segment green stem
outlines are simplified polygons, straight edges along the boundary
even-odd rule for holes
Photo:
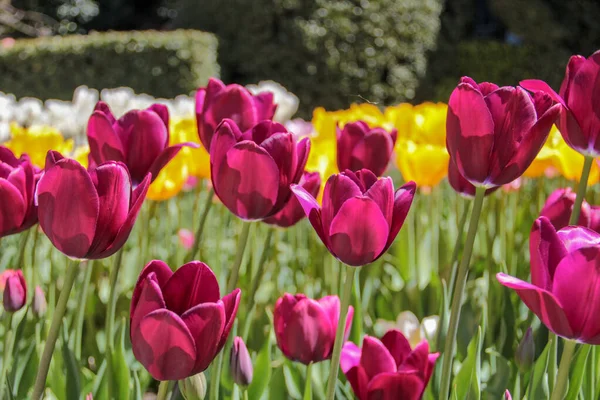
[[[457,235],[453,252],[450,265],[452,269],[451,274],[450,280],[450,284],[448,288],[449,292],[449,297],[452,297],[458,269],[458,263],[457,263],[465,225],[469,212],[471,201],[465,200],[463,209],[460,218],[457,229]]]
[[[226,289],[226,293],[230,293],[234,290],[238,280],[240,267],[243,259],[244,253],[248,239],[251,224],[247,222],[243,222],[242,231],[238,239],[238,246],[234,263]],[[216,400],[219,398],[219,393],[220,379],[225,351],[222,349],[217,359],[217,363],[213,367],[214,376],[211,377],[211,385],[210,398]]]
[[[31,259],[30,261],[32,266],[36,266],[37,265],[35,256],[35,252],[37,248],[37,245],[40,234],[39,236],[38,226],[35,226],[31,228],[33,231],[33,243],[31,251]],[[38,273],[39,273],[37,268],[34,268],[33,273],[31,279],[31,284],[34,289],[38,284]]]
[[[82,335],[84,318],[86,309],[87,299],[91,278],[93,270],[94,262],[91,260],[85,262],[85,273],[82,287],[78,303],[79,304],[74,321],[75,335],[75,356],[77,360],[81,361]]]
[[[356,267],[346,266],[346,275],[341,302],[340,311],[331,362],[327,390],[327,400],[334,400],[335,396],[335,390],[339,367],[346,323],[348,307],[349,307],[351,294],[354,281],[354,276],[356,272]]]
[[[40,362],[35,382],[32,399],[39,400],[43,394],[51,360],[58,336],[66,310],[69,296],[79,269],[79,260],[71,260],[68,264],[64,284],[54,311],[51,324]]]
[[[562,400],[565,394],[568,382],[569,372],[572,357],[574,353],[576,346],[576,342],[568,340],[564,340],[563,352],[561,358],[556,384],[552,393],[551,400]]]
[[[166,400],[169,389],[169,381],[161,381],[159,385],[158,391],[157,395],[156,400]]]
[[[306,377],[304,393],[303,400],[312,400],[312,368],[313,364],[312,362],[308,364],[306,371]]]
[[[213,202],[212,201],[214,194],[214,189],[211,188],[207,195],[199,223],[198,228],[195,234],[193,247],[190,251],[188,258],[188,262],[194,259],[198,253],[200,248],[200,244],[205,224],[210,210]]]
[[[472,252],[486,190],[484,187],[477,187],[473,210],[471,216],[462,258],[457,274],[456,283],[456,288],[453,294],[452,298],[450,318],[448,331],[446,336],[443,356],[442,377],[439,395],[439,400],[447,400],[449,391],[451,376],[451,370],[460,315],[463,296]]]
[[[123,248],[121,248],[116,254],[113,267],[110,274],[110,292],[108,302],[108,307],[105,324],[106,329],[105,333],[106,339],[106,343],[107,377],[109,398],[112,398],[114,384],[112,366],[112,355],[114,347],[114,324],[117,300],[118,298],[117,283],[120,270],[122,264]]]
[[[15,263],[14,268],[15,269],[24,269],[22,266],[25,250],[30,234],[30,230],[27,230],[27,231],[23,233],[23,236],[21,240],[19,245],[18,256]]]
[[[585,197],[587,186],[588,180],[593,162],[594,158],[589,156],[585,156],[584,163],[582,171],[581,176],[577,189],[576,198],[571,215],[569,222],[570,225],[576,225],[579,219],[582,204]]]
[[[11,361],[11,355],[13,351],[14,339],[14,333],[12,328],[12,324],[13,312],[7,312],[5,316],[6,320],[5,326],[4,349],[4,356],[2,362],[2,367],[0,371],[0,400],[3,400],[4,398],[8,377],[7,375],[9,370],[8,368]]]
[[[249,399],[248,390],[249,389],[243,389],[243,400],[247,400]]]
[[[547,371],[548,379],[548,386],[551,393],[554,388],[557,372],[557,357],[558,337],[553,332],[548,332],[548,341],[552,341],[550,344],[550,348],[548,358],[548,373]]]

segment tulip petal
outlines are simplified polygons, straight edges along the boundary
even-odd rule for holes
[[[405,372],[416,371],[420,378],[425,382],[429,381],[429,376],[426,376],[427,371],[429,364],[429,345],[427,341],[421,341],[415,348],[408,356],[400,367],[398,371]]]
[[[373,129],[360,141],[356,145],[352,150],[350,164],[350,169],[356,171],[365,168],[369,169],[377,176],[383,175],[389,163],[394,146],[394,142],[391,135],[383,129]]]
[[[110,162],[101,165],[90,174],[95,184],[99,199],[99,211],[94,238],[89,250],[90,253],[100,252],[106,249],[114,240],[122,226],[126,221],[129,210],[131,191],[131,180],[125,164]]]
[[[360,364],[371,381],[376,376],[382,373],[391,372],[396,372],[397,370],[396,363],[394,359],[382,342],[378,339],[367,335],[368,336],[364,336]]]
[[[110,108],[106,103],[102,101],[97,101],[95,108],[94,106],[94,111],[99,111],[103,113],[112,125],[116,122],[116,119]]]
[[[187,327],[178,315],[166,309],[159,309],[145,316],[141,321],[137,331],[132,334],[132,349],[136,358],[146,368],[153,378],[163,381],[168,380],[178,380],[183,379],[191,375],[195,365],[196,349],[194,340]]]
[[[413,201],[416,188],[416,184],[413,182],[408,182],[401,187],[395,192],[392,221],[387,242],[382,253],[386,251],[392,244],[399,232],[407,216]]]
[[[179,152],[183,147],[198,148],[198,144],[190,142],[176,144],[172,146],[166,147],[154,161],[151,165],[149,171],[152,175],[152,181],[154,181],[158,176],[160,172]]]
[[[350,383],[353,390],[358,400],[368,400],[367,395],[367,388],[369,383],[369,379],[364,369],[359,365],[349,369],[345,374],[347,379]]]
[[[24,220],[27,209],[23,196],[15,186],[7,180],[4,179],[0,179],[0,237],[8,234],[18,228]]]
[[[225,344],[235,321],[236,316],[241,298],[241,291],[238,287],[229,294],[223,297],[221,301],[222,301],[225,313],[225,323],[219,343],[218,342],[217,352],[220,351]]]
[[[155,113],[161,118],[163,122],[166,127],[169,127],[169,111],[167,106],[163,104],[157,103],[155,103],[146,109],[147,111],[151,111]]]
[[[567,104],[585,135],[593,142],[597,136],[600,130],[600,53],[596,53],[580,64],[569,85],[569,95],[565,100]]]
[[[559,264],[556,269],[554,282],[553,293],[561,304],[573,330],[575,338],[586,343],[600,334],[600,296],[600,251],[598,247],[580,249],[567,255]]]
[[[461,83],[452,93],[449,100],[446,128],[447,132],[447,147],[450,155],[455,161],[461,175],[474,184],[479,183],[485,183],[490,170],[490,156],[494,143],[494,121],[482,94],[469,84]]]
[[[210,364],[217,353],[217,346],[221,337],[225,322],[225,314],[222,302],[216,303],[208,303],[198,304],[184,313],[181,317],[182,320],[188,328],[196,344],[196,361],[193,370],[194,374],[204,371]]]
[[[205,98],[205,110],[203,117],[208,124],[215,126],[226,118],[233,120],[239,127],[241,131],[246,131],[252,128],[258,122],[257,115],[257,111],[251,94],[245,87],[235,84],[227,85],[223,90],[221,90],[210,102],[208,98]],[[209,86],[207,90],[207,94],[212,92]]]
[[[297,155],[297,161],[295,175],[293,179],[293,183],[298,183],[302,177],[307,163],[310,152],[311,146],[311,142],[309,138],[305,137],[297,143],[296,149]]]
[[[161,289],[171,276],[173,273],[169,266],[164,262],[160,260],[152,260],[144,267],[139,276],[133,291],[130,311],[130,315],[132,315],[141,295],[141,294],[146,277],[153,273],[158,284]]]
[[[532,284],[502,273],[498,273],[496,277],[501,284],[509,288],[514,289],[525,304],[551,331],[562,337],[573,338],[573,331],[570,326],[569,321],[559,301],[548,291]]]
[[[299,185],[291,185],[290,187],[296,198],[300,204],[303,210],[317,234],[326,247],[329,247],[329,239],[325,232],[322,221],[321,208],[319,204],[314,197]]]
[[[381,339],[382,344],[386,347],[396,363],[396,367],[399,368],[404,362],[411,353],[412,351],[410,344],[406,337],[402,333],[402,332],[396,329],[390,329]]]
[[[342,129],[336,126],[337,146],[337,165],[339,170],[342,171],[349,169],[355,171],[364,167],[356,168],[352,168],[352,160],[353,150],[358,143],[363,140],[369,129],[368,125],[363,121],[357,121],[346,124]]]
[[[290,354],[287,348],[286,329],[287,320],[297,302],[306,297],[294,296],[288,293],[286,293],[276,301],[274,310],[273,319],[274,331],[278,346],[284,354]]]
[[[340,301],[338,296],[331,295],[333,296],[326,296],[316,301],[321,305],[321,306],[326,313],[334,331],[336,330],[340,315]]]
[[[225,157],[220,160],[215,160],[216,170],[211,172],[214,189],[219,198],[228,209],[242,219],[251,220],[261,219],[269,215],[277,200],[279,180],[279,171],[273,158],[262,148],[250,141],[244,141],[238,143],[226,153]],[[211,155],[211,166],[213,161]]]
[[[329,232],[332,253],[343,262],[352,266],[360,266],[373,262],[383,251],[387,242],[390,228],[378,205],[368,197],[355,197],[344,202],[331,224]]]
[[[551,291],[556,267],[560,261],[567,253],[567,249],[560,238],[551,222],[545,217],[540,217],[535,222],[530,235],[530,251],[531,277],[532,283],[536,286],[546,290]]]
[[[87,129],[87,135],[90,148],[89,157],[91,164],[99,165],[106,161],[118,161],[125,162],[125,151],[123,143],[115,130],[109,117],[104,113],[100,111],[94,111],[88,120]]]
[[[274,101],[274,96],[272,92],[262,92],[254,95],[254,103],[256,108],[257,118],[258,121],[267,119],[272,120],[278,106]]]
[[[368,385],[368,400],[396,400],[400,398],[403,400],[420,400],[425,387],[423,381],[414,373],[384,373],[378,375],[371,380]]]
[[[545,81],[534,79],[528,79],[520,81],[519,85],[524,88],[532,92],[540,91],[547,94],[555,101],[566,107],[566,104],[561,96],[552,89]]]
[[[81,258],[86,256],[93,241],[96,228],[96,223],[99,213],[99,197],[90,177],[86,170],[76,161],[69,159],[63,159],[47,170],[40,179],[37,189],[39,221],[42,229],[57,249],[71,257]]]
[[[361,354],[361,349],[357,345],[352,342],[346,342],[343,346],[341,354],[340,363],[341,370],[345,375],[350,369],[355,367],[360,364]]]
[[[141,320],[147,315],[156,310],[165,308],[165,302],[155,273],[151,273],[139,284],[138,295],[135,306],[132,304],[130,316],[130,335],[131,335],[138,330]]]
[[[356,171],[355,176],[359,183],[359,187],[360,187],[362,192],[364,193],[372,187],[378,180],[377,176],[369,169],[363,169]],[[344,173],[349,176],[351,176],[347,171]]]
[[[380,207],[381,211],[389,226],[392,225],[394,206],[394,199],[393,182],[390,177],[382,177],[365,192],[365,196],[370,198]]]
[[[323,225],[326,234],[328,230],[329,230],[332,222],[342,206],[347,200],[362,195],[362,191],[354,180],[344,174],[331,175],[327,181],[324,188],[321,213]]]
[[[595,247],[600,245],[600,233],[597,232],[582,226],[568,226],[556,232],[559,238],[568,253],[571,253],[579,249],[587,247]]]
[[[278,195],[273,210],[279,211],[289,199],[291,195],[289,188],[290,184],[294,183],[295,175],[297,164],[297,158],[296,145],[293,134],[285,132],[283,133],[275,133],[263,141],[260,145],[273,159],[279,172]]]
[[[215,303],[220,299],[219,286],[217,278],[212,271],[206,264],[196,261],[192,261],[180,267],[170,278],[163,287],[163,293],[168,309],[179,315],[196,306],[203,303]]]
[[[559,91],[561,97],[565,100],[569,98],[570,87],[572,82],[575,75],[579,69],[587,60],[586,58],[580,55],[571,56],[567,65],[564,78]]]

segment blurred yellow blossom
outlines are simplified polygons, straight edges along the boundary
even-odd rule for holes
[[[194,118],[171,118],[170,123],[170,144],[174,144],[186,142],[192,142],[200,145],[200,147],[195,149],[187,147],[183,148],[180,153],[184,154],[188,157],[189,169],[189,174],[196,177],[210,179],[210,160],[208,152],[200,143],[198,135],[196,122]]]
[[[70,154],[73,150],[73,140],[64,138],[58,130],[49,126],[39,125],[35,125],[28,127],[22,127],[14,122],[10,124],[11,139],[3,145],[9,148],[18,157],[25,153],[29,155],[32,163],[39,168],[44,168],[46,155],[49,150],[54,150],[66,155]]]
[[[396,143],[396,163],[405,181],[415,181],[420,188],[430,188],[436,186],[447,174],[449,156],[446,147],[446,130],[445,125],[447,109],[447,105],[443,103],[433,103],[427,102],[414,106],[408,103],[404,103],[385,108],[385,117],[398,131],[398,139]]]
[[[163,168],[156,179],[150,186],[147,195],[148,198],[155,201],[161,201],[169,199],[177,195],[183,188],[190,174],[189,160],[189,155],[186,155],[182,149],[164,168]]]
[[[90,153],[89,145],[85,144],[87,145],[78,146],[74,151],[72,157],[74,159],[87,169],[88,167],[88,161],[89,151]]]
[[[525,171],[524,176],[531,178],[536,178],[544,176],[552,176],[555,172],[569,180],[578,181],[580,178],[583,166],[584,158],[581,154],[569,147],[562,137],[559,130],[553,126],[546,142],[537,156],[529,168]],[[598,166],[593,164],[589,179],[589,184],[598,182],[600,172]]]

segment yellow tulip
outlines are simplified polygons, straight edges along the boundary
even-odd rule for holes
[[[66,155],[70,154],[73,149],[73,140],[64,138],[58,130],[50,126],[36,125],[29,127],[22,127],[14,122],[10,124],[11,139],[3,145],[9,148],[18,157],[25,153],[29,155],[32,163],[39,168],[44,168],[46,155],[49,150],[54,150]]]
[[[190,162],[189,155],[182,150],[162,169],[158,176],[150,186],[147,195],[148,198],[155,201],[161,201],[169,199],[177,195],[183,188],[190,175]]]
[[[196,149],[185,147],[179,152],[188,156],[189,170],[190,176],[194,176],[200,178],[210,179],[210,161],[208,152],[200,143],[198,135],[196,122],[194,118],[182,118],[180,119],[172,118],[170,122],[170,144],[174,144],[186,142],[191,142],[201,145]]]
[[[386,108],[384,115],[387,119],[398,131],[398,139],[396,145],[396,163],[405,181],[415,181],[419,187],[433,188],[447,175],[449,157],[446,147],[446,131],[445,124],[447,109],[447,105],[443,103],[431,103],[427,102],[415,106],[405,103]]]
[[[74,151],[72,157],[74,159],[87,169],[88,167],[88,161],[89,151],[90,153],[89,145],[84,145],[77,147]]]

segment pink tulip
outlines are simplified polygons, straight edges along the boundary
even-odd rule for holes
[[[22,232],[38,222],[37,213],[37,207],[34,201],[34,194],[35,188],[39,175],[34,167],[31,163],[27,155],[22,155],[18,160],[8,148],[0,146],[0,237]]]
[[[108,257],[116,252],[124,245],[130,234],[147,192],[150,183],[151,175],[147,175],[135,189],[126,166],[119,162],[107,162],[88,171],[75,160],[64,158],[59,152],[49,151],[46,160],[46,167],[37,187],[38,214],[41,228],[56,248],[70,257],[84,259],[95,259]]]
[[[156,380],[180,380],[197,374],[205,370],[224,346],[235,319],[241,295],[240,289],[236,289],[221,299],[218,281],[213,272],[206,264],[196,261],[185,264],[174,273],[164,261],[154,260],[147,264],[140,274],[132,296],[130,315],[130,335],[134,356]]]
[[[546,217],[541,217],[536,220],[530,236],[531,284],[514,277],[501,273],[497,274],[497,278],[501,284],[515,290],[527,307],[536,314],[547,328],[561,337],[589,344],[600,344],[600,321],[597,317],[600,313],[600,239],[600,234],[583,227],[573,226],[566,227],[557,231]]]
[[[153,180],[157,177],[160,171],[170,160],[176,156],[183,146],[198,147],[195,143],[185,143],[169,146],[169,115],[167,107],[161,104],[154,104],[145,110],[132,110],[117,120],[106,103],[99,101],[96,106],[94,111],[88,122],[87,134],[90,147],[89,160],[90,168],[108,161],[116,161],[123,162],[129,170],[134,184],[139,184],[150,172]]]
[[[588,58],[578,55],[571,57],[567,66],[564,78],[558,94],[545,82],[540,80],[525,80],[520,83],[523,87],[534,92],[541,92],[550,96],[561,105],[561,111],[557,122],[557,126],[567,144],[580,153],[594,158],[600,156],[600,102],[598,102],[598,94],[600,78],[600,50]]]
[[[4,309],[8,312],[15,312],[21,309],[25,305],[27,297],[27,286],[23,274],[21,270],[15,270],[17,271],[12,271],[5,276],[5,285],[3,291],[3,303]]]
[[[546,217],[552,224],[557,231],[569,225],[569,221],[576,198],[576,194],[569,188],[561,188],[554,191],[547,199],[539,215]],[[577,224],[581,226],[589,227],[591,218],[591,209],[588,203],[584,199]]]
[[[183,228],[178,230],[178,234],[179,242],[184,249],[190,251],[193,246],[195,237],[193,232],[187,229]]]
[[[332,254],[347,265],[360,266],[371,263],[380,257],[391,245],[403,224],[412,203],[416,186],[414,182],[407,183],[395,192],[392,179],[388,177],[379,179],[369,170],[363,169],[355,173],[348,170],[331,176],[325,184],[322,208],[312,195],[299,185],[292,185],[292,189],[301,204],[313,227],[322,241]]]
[[[198,90],[196,94],[196,114],[199,138],[203,146],[210,152],[212,139],[217,126],[225,119],[233,120],[242,132],[249,130],[262,120],[272,120],[277,106],[273,101],[273,94],[269,92],[263,92],[253,96],[245,87],[235,84],[226,85],[218,79],[210,78],[207,86]]]
[[[355,394],[359,400],[393,400],[397,399],[410,400],[417,400],[421,398],[433,372],[439,353],[430,354],[428,342],[424,340],[412,350],[409,342],[399,330],[391,329],[380,340],[368,335],[364,337],[362,349],[351,342],[347,342],[342,349],[341,368],[352,387]]]
[[[287,293],[276,301],[274,313],[274,322],[275,334],[278,346],[284,355],[293,361],[297,361],[306,365],[331,358],[336,334],[336,330],[340,315],[340,299],[336,296],[327,296],[317,300],[311,299],[302,294],[292,295]],[[346,338],[351,326],[353,314],[353,307],[349,306],[348,311],[345,330]]]
[[[521,176],[537,155],[548,137],[549,132],[560,111],[560,105],[553,104],[551,97],[540,92],[531,95],[520,87],[499,87],[495,84],[486,82],[479,84],[469,77],[463,77],[450,96],[446,123],[447,135],[447,148],[461,175],[474,185],[489,188],[506,184]]]
[[[357,121],[345,125],[342,129],[336,127],[337,137],[337,166],[340,171],[350,170],[355,172],[361,169],[369,169],[377,176],[382,176],[388,165],[392,155],[397,136],[397,132],[395,128],[389,133],[382,128],[370,128],[365,121]]]
[[[310,149],[310,140],[306,138],[297,142],[293,134],[287,131],[283,125],[267,120],[261,122],[243,133],[233,120],[225,119],[216,129],[210,154],[211,177],[215,193],[226,207],[237,216],[245,220],[260,220],[273,215],[280,211],[291,197],[290,184],[298,183],[304,171]]]
[[[589,228],[596,232],[600,233],[600,206],[591,206],[590,209],[590,217]]]
[[[296,196],[291,196],[283,209],[274,215],[265,219],[263,222],[286,228],[294,225],[306,216]],[[298,184],[306,190],[312,197],[317,197],[321,186],[321,178],[319,172],[304,172],[303,175]]]

